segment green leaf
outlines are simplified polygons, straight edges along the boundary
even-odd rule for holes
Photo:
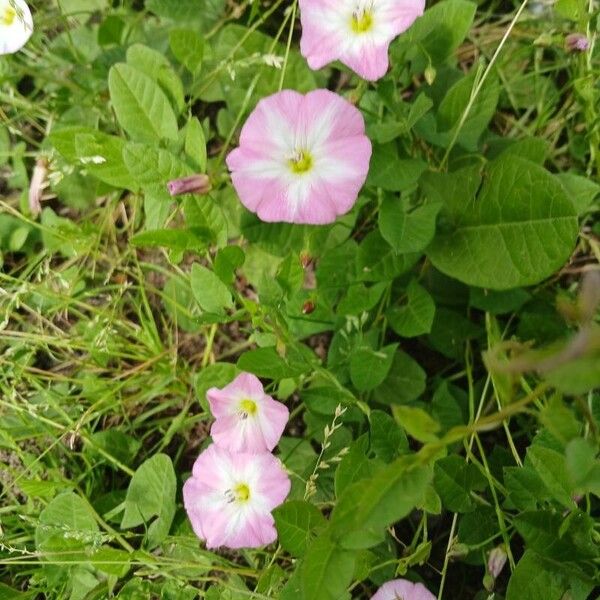
[[[338,498],[348,486],[357,481],[368,478],[374,474],[375,469],[375,465],[374,461],[368,459],[367,454],[368,444],[365,436],[361,436],[351,444],[347,453],[340,462],[335,473],[335,493]]]
[[[390,415],[385,412],[378,410],[372,410],[369,415],[370,431],[370,447],[377,457],[388,463],[402,454],[408,453],[409,449],[409,445],[406,435],[403,430],[394,420]]]
[[[99,180],[119,188],[135,189],[131,176],[123,160],[123,150],[126,142],[121,138],[104,134],[100,132],[93,132],[92,134],[80,133],[75,135],[75,144],[77,156],[80,163],[84,165],[86,170]]]
[[[185,102],[183,85],[178,75],[176,74],[168,60],[159,52],[141,44],[134,44],[127,49],[127,64],[135,68],[155,81],[166,95],[175,105],[178,113],[182,112],[185,106]]]
[[[430,332],[433,324],[435,312],[435,304],[432,298],[426,290],[418,284],[416,280],[412,280],[406,291],[406,299],[404,303],[399,306],[394,306],[389,309],[386,314],[391,328],[399,335],[403,337],[414,337],[425,334]]]
[[[443,99],[438,109],[437,117],[438,131],[443,134],[440,140],[441,144],[447,146],[458,130],[457,143],[468,150],[475,151],[480,137],[487,127],[495,112],[499,97],[500,88],[495,76],[489,77],[472,103],[466,118],[461,124],[464,112],[469,104],[478,80],[475,69],[471,74],[462,78],[452,86]]]
[[[139,247],[165,247],[170,249],[179,251],[194,250],[199,251],[206,248],[209,237],[209,232],[200,230],[187,230],[163,229],[161,230],[150,230],[139,233],[132,237],[130,241],[132,245]]]
[[[418,260],[419,254],[412,253],[408,254],[399,254],[391,247],[376,230],[367,235],[359,247],[357,258],[357,269],[360,280],[378,282],[385,280],[392,280],[409,270]]]
[[[481,489],[486,482],[476,466],[466,463],[464,459],[456,455],[451,455],[437,461],[434,466],[434,486],[442,501],[444,507],[453,512],[460,513],[470,512],[477,507],[471,496],[471,492],[476,489]]]
[[[223,387],[231,382],[238,374],[238,370],[234,364],[228,363],[214,363],[203,368],[197,375],[194,382],[194,386],[196,391],[196,395],[200,403],[207,412],[209,410],[206,396],[206,392],[212,387]]]
[[[379,229],[383,238],[389,243],[396,252],[400,253],[419,252],[425,249],[433,239],[435,232],[437,215],[442,207],[442,203],[427,203],[408,211],[405,199],[398,199],[386,194],[382,202],[379,213]]]
[[[249,351],[243,354],[239,359],[236,366],[242,371],[247,371],[258,376],[277,380],[291,377],[295,377],[311,369],[311,365],[304,361],[293,361],[293,363],[279,355],[274,347],[267,347]]]
[[[527,550],[518,563],[510,579],[506,596],[506,600],[559,600],[563,600],[567,597],[577,600],[585,600],[593,586],[581,581],[577,575],[566,570],[561,562],[548,560],[531,550]],[[567,592],[571,592],[570,596],[566,596]]]
[[[67,492],[56,497],[41,511],[35,533],[35,548],[50,560],[59,560],[68,563],[86,560],[85,549],[100,544],[101,538],[98,525],[88,504],[76,494],[72,492]]]
[[[558,452],[540,445],[532,445],[527,452],[527,459],[529,460],[553,498],[571,510],[574,506],[574,502],[572,498],[573,491],[570,484],[565,462],[565,457]]]
[[[196,117],[192,117],[188,122],[185,129],[185,151],[192,164],[202,172],[205,172],[207,167],[207,154],[206,141],[203,128],[200,122]]]
[[[198,264],[194,263],[191,270],[191,285],[194,296],[200,307],[205,311],[217,314],[224,314],[225,309],[233,307],[233,301],[231,293],[228,288],[217,275],[205,267]]]
[[[145,144],[135,143],[127,143],[123,150],[123,159],[130,173],[142,187],[151,186],[158,186],[167,197],[166,185],[169,180],[178,178],[193,174],[193,170],[177,157],[169,151]]]
[[[324,534],[318,537],[311,545],[308,550],[300,569],[300,576],[302,595],[303,600],[340,600],[349,597],[345,592],[352,580],[355,564],[356,554],[345,550],[336,545],[328,535]]]
[[[566,468],[575,489],[581,493],[591,492],[600,498],[600,459],[597,458],[597,451],[588,440],[578,438],[571,441],[566,448]]]
[[[384,529],[407,515],[423,498],[427,486],[430,480],[430,469],[423,467],[415,467],[412,463],[412,457],[401,457],[392,463],[378,470],[373,477],[361,480],[346,488],[335,506],[331,516],[332,535],[345,548],[358,549],[371,547],[382,541]]]
[[[475,3],[464,0],[446,0],[436,4],[425,11],[424,15],[415,22],[400,39],[397,50],[408,51],[408,56],[422,68],[431,63],[438,64],[450,57],[463,41],[470,30],[477,8]]]
[[[376,401],[387,404],[403,404],[412,402],[422,394],[426,386],[426,373],[422,368],[411,356],[404,352],[399,350],[395,354],[393,362],[388,375],[382,384],[375,389],[373,396]]]
[[[409,435],[422,442],[429,442],[436,441],[438,436],[434,435],[439,432],[441,428],[439,423],[425,411],[422,408],[399,405],[394,405],[391,409],[396,420]]]
[[[171,460],[166,454],[157,454],[144,462],[135,472],[130,482],[125,500],[125,508],[120,527],[126,529],[144,524],[147,528],[147,539],[150,548],[154,548],[162,542],[168,534],[175,513],[176,477]],[[150,522],[153,517],[157,517],[154,521]]]
[[[327,522],[321,513],[314,505],[302,500],[291,500],[273,510],[273,514],[279,538],[279,542],[285,551],[296,557],[302,557],[313,538]]]
[[[570,200],[573,204],[579,216],[586,213],[600,192],[600,185],[591,179],[570,172],[558,173],[556,176],[564,187]]]
[[[196,31],[189,29],[172,29],[169,34],[169,42],[171,50],[176,59],[193,75],[198,74],[203,61],[204,51],[204,39],[198,35]]]
[[[168,99],[158,84],[142,72],[127,64],[119,63],[111,68],[109,75],[109,88],[112,104],[120,124],[133,139],[150,143],[159,141],[163,139],[176,140],[178,131],[176,118]]]
[[[385,379],[391,367],[398,344],[391,344],[376,351],[369,347],[365,346],[360,346],[353,351],[350,360],[350,374],[352,382],[355,388],[362,392],[374,389],[380,385]]]
[[[489,168],[482,190],[476,199],[465,198],[462,207],[449,206],[447,227],[440,231],[429,248],[428,255],[436,267],[446,274],[471,285],[499,290],[537,283],[552,274],[566,262],[572,252],[578,231],[576,214],[562,187],[551,174],[533,163],[511,156],[506,156],[494,161]]]
[[[371,160],[367,184],[387,190],[392,191],[401,191],[406,190],[415,185],[421,175],[425,170],[427,166],[425,162],[418,159],[400,158],[397,152],[395,144],[391,143],[374,147]]]

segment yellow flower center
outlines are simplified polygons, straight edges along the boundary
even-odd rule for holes
[[[224,493],[228,503],[232,503],[234,502],[241,503],[245,503],[249,501],[251,495],[249,486],[244,483],[240,483],[231,489],[229,489]]]
[[[364,10],[358,10],[353,13],[351,20],[351,27],[352,31],[356,34],[363,34],[371,30],[373,26],[373,17],[371,12],[363,9]]]
[[[16,18],[17,14],[16,10],[13,7],[9,6],[4,10],[4,13],[0,19],[0,23],[7,26],[11,26]]]
[[[313,166],[313,159],[311,155],[307,152],[302,150],[297,152],[288,162],[289,166],[291,170],[294,174],[303,174],[311,170]]]
[[[250,399],[243,399],[240,403],[240,408],[242,413],[243,413],[247,416],[256,414],[257,410],[257,405],[255,401]]]

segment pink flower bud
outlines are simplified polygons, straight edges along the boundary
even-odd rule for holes
[[[496,579],[503,569],[506,563],[507,559],[507,554],[503,545],[493,548],[488,557],[488,561],[487,568],[490,575],[495,579]]]
[[[209,192],[211,188],[210,179],[206,174],[196,174],[189,176],[176,179],[169,182],[168,181],[167,188],[171,196],[176,196],[184,194],[205,194]]]
[[[585,52],[589,49],[590,43],[588,39],[584,34],[578,33],[574,33],[569,35],[565,38],[565,46],[568,52]]]

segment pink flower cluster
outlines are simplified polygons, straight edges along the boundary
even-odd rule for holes
[[[243,205],[264,221],[306,224],[325,224],[348,212],[355,204],[368,173],[371,154],[371,144],[365,133],[365,123],[360,111],[339,95],[320,88],[305,95],[289,90],[279,92],[261,100],[242,128],[239,146],[228,155],[227,160],[234,186]],[[425,0],[300,0],[301,20],[303,30],[300,47],[311,68],[318,69],[337,59],[368,80],[376,80],[384,76],[389,67],[388,48],[392,40],[411,26],[424,10]]]
[[[222,546],[234,549],[258,547],[273,542],[277,536],[271,511],[285,500],[290,490],[290,480],[280,462],[271,452],[278,443],[289,417],[288,407],[266,395],[261,383],[254,375],[243,373],[222,389],[212,388],[207,392],[207,398],[215,420],[210,430],[214,443],[201,453],[193,466],[192,476],[185,482],[183,490],[184,504],[195,533],[206,542],[207,549]]]

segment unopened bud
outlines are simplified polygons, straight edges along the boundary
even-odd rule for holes
[[[433,84],[436,78],[437,72],[435,68],[431,65],[430,65],[425,69],[424,74],[424,76],[426,81],[429,85]]]
[[[590,45],[590,41],[584,34],[578,33],[574,33],[569,35],[565,39],[565,47],[567,51],[572,52],[585,52],[589,49]]]
[[[197,174],[180,178],[168,182],[167,188],[171,196],[178,196],[184,194],[205,194],[209,192],[211,188],[210,179],[206,174]]]
[[[505,548],[502,546],[498,546],[492,550],[489,555],[488,558],[487,568],[490,575],[495,579],[496,579],[503,569],[506,563],[507,559],[507,554]]]
[[[48,169],[48,164],[46,158],[39,158],[37,161],[33,171],[30,183],[28,198],[30,211],[33,216],[37,216],[41,211],[41,202],[44,189],[46,185],[46,177]]]

